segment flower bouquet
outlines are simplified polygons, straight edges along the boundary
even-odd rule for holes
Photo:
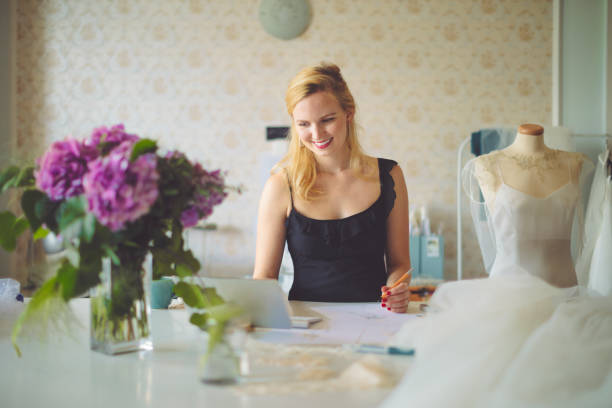
[[[150,346],[148,293],[151,274],[156,278],[166,275],[175,275],[182,278],[196,274],[200,266],[190,249],[185,249],[183,231],[209,216],[215,207],[222,202],[231,188],[227,186],[220,170],[209,172],[198,163],[191,162],[182,153],[175,151],[160,155],[156,142],[126,132],[123,125],[96,128],[88,139],[78,140],[70,138],[53,143],[34,166],[23,168],[13,166],[0,171],[0,193],[12,188],[24,189],[21,199],[22,217],[7,211],[0,213],[0,245],[7,250],[15,249],[17,237],[29,228],[35,240],[44,237],[50,232],[61,236],[65,247],[65,256],[55,275],[44,283],[34,295],[13,328],[13,344],[18,354],[17,337],[25,323],[33,321],[44,325],[63,316],[69,300],[91,292],[91,347],[111,354]],[[179,291],[193,291],[197,287],[193,283],[181,282]]]

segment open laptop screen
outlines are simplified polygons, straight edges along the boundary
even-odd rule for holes
[[[227,301],[231,301],[241,306],[249,316],[252,324],[259,327],[276,328],[291,328],[291,309],[287,297],[276,280],[261,280],[249,279],[210,277],[200,277],[203,281],[204,285],[216,288],[218,294]]]

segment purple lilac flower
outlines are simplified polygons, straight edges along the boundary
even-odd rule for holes
[[[45,153],[44,155],[37,160],[37,169],[35,173],[36,183],[37,187],[48,195],[51,200],[57,201],[79,195],[83,193],[83,177],[88,169],[88,163],[96,158],[98,154],[96,149],[72,138],[67,138],[63,141],[54,142]]]
[[[99,222],[114,231],[121,229],[128,222],[134,221],[148,212],[158,196],[157,182],[159,175],[156,169],[157,159],[155,154],[145,154],[130,163],[129,159],[133,145],[133,141],[127,140],[120,144],[105,157],[101,157],[90,163],[89,170],[84,181],[85,195],[88,201],[89,209],[97,218]]]
[[[225,181],[223,175],[219,169],[208,173],[198,162],[194,166],[194,183],[196,186],[196,190],[194,198],[192,202],[183,212],[181,216],[181,221],[185,228],[191,227],[197,223],[198,219],[204,219],[211,215],[214,207],[222,202],[227,195],[225,188]]]
[[[200,218],[197,210],[194,206],[190,206],[190,207],[183,211],[181,215],[181,222],[183,226],[183,227],[187,228],[195,226]]]
[[[92,133],[87,143],[92,146],[97,147],[101,143],[108,143],[112,149],[126,141],[136,142],[140,138],[134,134],[129,134],[126,132],[123,124],[118,124],[111,127],[110,129],[105,126],[97,127]]]

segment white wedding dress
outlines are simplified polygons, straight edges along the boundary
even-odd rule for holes
[[[505,275],[526,272],[539,277],[557,287],[570,287],[579,283],[586,286],[586,282],[580,282],[580,273],[575,270],[574,265],[583,248],[584,210],[583,202],[585,186],[589,184],[594,166],[588,158],[578,155],[570,157],[574,160],[583,160],[580,164],[580,174],[572,174],[572,167],[568,164],[568,181],[544,197],[535,197],[518,190],[507,184],[500,168],[494,163],[489,174],[494,176],[498,183],[493,203],[486,203],[482,195],[475,168],[475,159],[467,163],[462,172],[464,189],[470,200],[470,208],[486,271],[492,276]]]
[[[555,287],[528,273],[446,283],[439,288],[430,302],[431,312],[421,319],[405,325],[390,343],[404,347],[415,347],[416,352],[413,363],[400,383],[383,404],[383,408],[407,408],[416,406],[465,408],[518,407],[610,407],[612,403],[612,296],[587,296],[577,293],[577,288],[564,289]]]
[[[424,406],[435,407],[612,407],[612,296],[595,296],[582,286],[565,287],[577,284],[570,249],[572,230],[579,206],[581,189],[570,181],[544,198],[535,198],[506,185],[503,180],[496,194],[496,204],[489,215],[481,205],[474,213],[475,220],[483,222],[492,241],[488,249],[495,249],[495,254],[484,260],[490,273],[490,278],[445,283],[439,287],[430,302],[430,311],[423,318],[405,325],[390,343],[404,347],[416,347],[414,362],[399,385],[383,404],[383,408]]]
[[[601,294],[608,295],[612,294],[612,181],[607,168],[607,160],[611,153],[607,149],[599,155],[589,197],[588,206],[585,219],[585,239],[582,253],[577,262],[577,268],[582,274],[581,279],[589,288]]]
[[[495,205],[490,215],[495,236],[501,238],[496,240],[496,257],[489,275],[494,276],[517,273],[517,271],[526,271],[558,287],[568,287],[577,285],[576,273],[571,255],[572,226],[580,194],[579,185],[570,181],[542,198],[534,197],[506,184],[500,171],[502,183],[496,194]]]

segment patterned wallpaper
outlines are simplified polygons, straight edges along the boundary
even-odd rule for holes
[[[129,130],[158,140],[163,147],[183,149],[207,166],[229,170],[229,182],[246,186],[247,192],[230,197],[210,218],[220,229],[192,242],[208,267],[249,274],[254,258],[256,206],[262,185],[261,164],[279,152],[279,146],[265,141],[265,126],[289,124],[284,105],[284,92],[289,80],[301,67],[325,60],[339,64],[357,100],[362,142],[369,154],[397,159],[405,174],[412,206],[428,205],[434,231],[442,222],[446,245],[445,277],[454,279],[456,266],[455,227],[456,152],[461,141],[474,129],[502,124],[512,126],[525,122],[549,123],[551,118],[552,1],[548,0],[310,0],[313,20],[304,35],[288,42],[268,36],[258,22],[258,0],[18,0],[17,5],[17,147],[20,158],[41,154],[47,144],[69,135],[86,136],[94,126],[123,122]],[[469,216],[465,211],[465,276],[480,276],[483,269]]]

